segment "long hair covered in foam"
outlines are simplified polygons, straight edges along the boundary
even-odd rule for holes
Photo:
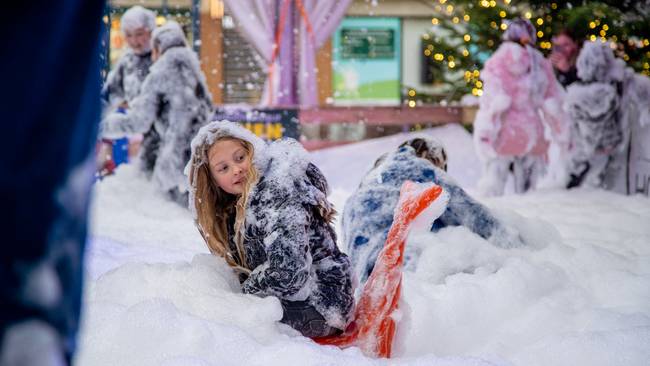
[[[246,273],[250,272],[246,259],[244,244],[245,237],[244,228],[247,204],[252,187],[258,181],[259,175],[255,162],[260,160],[255,156],[264,149],[263,141],[242,127],[230,122],[213,122],[203,127],[192,141],[192,157],[186,168],[190,185],[190,196],[189,205],[194,217],[195,222],[211,253],[223,257],[229,265],[238,271]],[[213,179],[209,170],[208,151],[216,142],[225,140],[231,140],[240,143],[247,153],[247,159],[250,159],[249,169],[247,173],[247,180],[242,194],[238,196],[231,195],[222,190]],[[235,215],[234,229],[235,253],[228,243],[228,222],[231,215]]]

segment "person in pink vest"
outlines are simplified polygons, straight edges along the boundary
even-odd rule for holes
[[[502,195],[509,175],[513,173],[515,192],[522,193],[535,187],[538,180],[545,172],[548,161],[549,137],[564,151],[568,148],[570,136],[562,108],[563,89],[556,79],[550,62],[533,46],[536,41],[535,28],[528,19],[518,18],[510,21],[502,37],[504,41],[497,50],[486,62],[481,74],[484,85],[484,92],[480,100],[479,109],[474,124],[474,140],[477,153],[483,163],[483,174],[478,183],[479,192],[488,196]]]

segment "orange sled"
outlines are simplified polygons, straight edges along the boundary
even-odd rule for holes
[[[411,222],[436,199],[442,194],[442,187],[434,185],[419,192],[418,184],[407,180],[402,186],[400,192],[400,199],[394,215],[394,219],[383,248],[379,254],[372,272],[367,281],[355,310],[354,319],[343,334],[335,336],[313,338],[318,343],[324,345],[335,345],[342,348],[358,346],[366,356],[390,358],[391,354],[392,343],[396,328],[395,322],[391,316],[393,311],[397,309],[401,290],[402,268],[405,243]]]

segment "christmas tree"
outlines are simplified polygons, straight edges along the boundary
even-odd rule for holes
[[[494,0],[428,0],[434,14],[431,20],[432,28],[428,33],[422,34],[423,79],[439,87],[441,97],[419,94],[414,88],[408,91],[408,99],[435,102],[441,99],[456,100],[469,93],[479,97],[482,93],[482,83],[480,79],[480,72],[486,60],[500,45],[502,32],[507,28],[507,20],[518,17],[527,17],[537,28],[537,47],[546,54],[551,51],[551,37],[562,29],[571,29],[576,37],[588,41],[608,42],[618,56],[625,60],[631,68],[646,75],[650,75],[650,1],[611,0],[598,2],[578,1],[548,1],[532,0],[528,1]]]

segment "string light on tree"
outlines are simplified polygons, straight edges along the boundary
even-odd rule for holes
[[[430,74],[436,87],[444,85],[446,89],[438,94],[453,95],[452,100],[477,88],[473,95],[483,90],[475,84],[479,78],[473,74],[483,68],[486,57],[493,53],[501,43],[501,36],[508,28],[507,20],[521,16],[529,19],[534,25],[538,41],[536,46],[547,56],[552,48],[551,38],[558,30],[569,27],[582,32],[579,36],[589,40],[605,42],[615,48],[617,55],[622,58],[626,55],[631,65],[636,61],[634,68],[639,72],[650,72],[650,70],[643,68],[644,62],[650,62],[648,35],[638,30],[647,28],[646,24],[650,24],[650,15],[645,16],[646,22],[640,20],[634,25],[631,19],[641,19],[639,15],[626,10],[629,15],[622,18],[620,9],[626,7],[620,2],[578,2],[564,0],[513,2],[509,0],[430,0],[436,10],[436,16],[431,18],[432,26],[428,38],[422,37],[422,57],[427,59],[427,67],[431,69]],[[424,99],[419,96],[418,103]],[[627,40],[634,40],[629,45]]]

